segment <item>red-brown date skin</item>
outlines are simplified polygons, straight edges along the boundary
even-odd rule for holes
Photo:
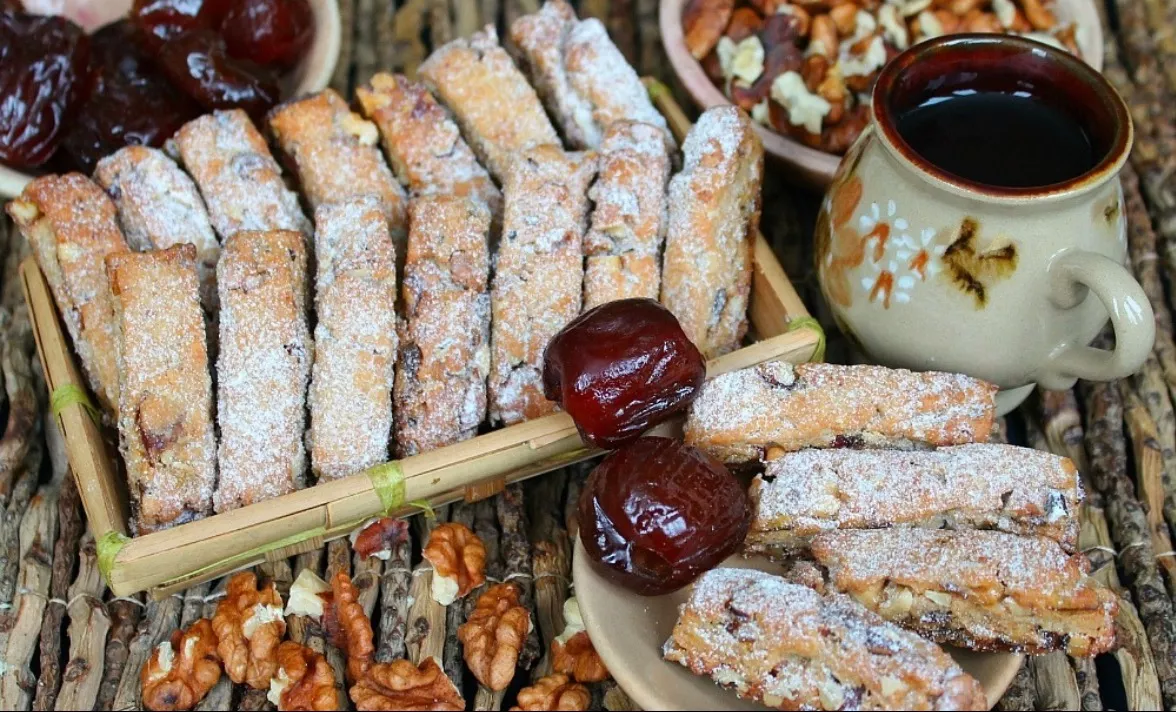
[[[650,428],[685,409],[695,397],[705,378],[705,361],[671,312],[653,299],[635,298],[608,302],[586,312],[565,326],[550,342],[545,353],[543,381],[546,399],[558,402],[571,416],[584,439],[595,446],[612,449],[631,441]]]
[[[77,25],[61,17],[40,17],[10,10],[0,10],[0,160],[13,167],[26,168],[41,165],[53,155],[65,133],[64,126],[85,96],[85,77],[88,58],[89,40]]]
[[[196,30],[184,34],[166,43],[160,51],[159,58],[164,73],[174,85],[193,98],[207,110],[241,108],[257,123],[276,102],[279,95],[276,83],[261,73],[228,56],[222,38],[208,30]]]
[[[282,71],[292,69],[311,44],[315,30],[313,12],[307,0],[236,0],[221,22],[220,30],[230,56]]]
[[[200,109],[195,103],[172,86],[133,40],[135,32],[128,19],[104,27],[91,36],[88,100],[82,105],[62,144],[62,150],[83,173],[92,173],[98,160],[128,145],[160,146],[185,123],[199,115]]]
[[[138,39],[150,53],[155,54],[169,41],[192,30],[217,28],[233,0],[135,0],[130,15],[131,20],[139,32]]]
[[[752,506],[742,485],[721,463],[701,451],[669,438],[643,437],[607,456],[592,472],[577,502],[581,542],[597,570],[606,578],[643,596],[662,595],[684,587],[737,551],[749,530]]]

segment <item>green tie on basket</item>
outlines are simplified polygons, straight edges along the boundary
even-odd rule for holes
[[[818,320],[810,316],[806,316],[790,320],[788,326],[788,332],[806,328],[815,332],[818,338],[818,342],[810,359],[811,362],[823,362],[826,349],[826,336]]]

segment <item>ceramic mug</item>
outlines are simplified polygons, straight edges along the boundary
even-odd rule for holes
[[[1010,411],[1038,384],[1049,389],[1069,389],[1077,379],[1110,380],[1127,376],[1139,368],[1154,345],[1154,316],[1143,290],[1124,266],[1127,252],[1123,196],[1117,176],[1131,149],[1132,127],[1126,105],[1101,75],[1069,54],[1021,37],[998,35],[960,35],[933,39],[908,50],[884,67],[873,90],[870,126],[844,157],[819,213],[815,238],[817,269],[823,293],[839,325],[869,360],[894,367],[963,372],[1000,385],[999,410]],[[955,83],[981,85],[996,77],[1023,87],[1048,87],[1048,95],[1082,125],[1098,158],[1092,169],[1070,180],[1032,189],[996,187],[967,180],[930,164],[907,144],[898,131],[898,116]],[[1115,345],[1110,351],[1087,346],[1109,319],[1114,327]]]

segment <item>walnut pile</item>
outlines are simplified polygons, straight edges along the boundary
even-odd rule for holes
[[[217,637],[209,620],[200,618],[186,630],[175,630],[170,639],[157,646],[141,670],[141,698],[143,706],[151,710],[191,710],[221,678],[221,662],[217,650]]]
[[[219,640],[218,651],[224,663],[225,672],[234,683],[244,683],[255,689],[267,689],[278,667],[277,649],[286,631],[281,598],[272,582],[263,589],[258,590],[256,574],[243,571],[233,576],[227,583],[225,598],[219,603],[212,621],[212,626]]]
[[[324,656],[307,647],[292,641],[284,641],[277,650],[278,671],[271,681],[267,698],[281,712],[324,712],[339,710],[339,698],[333,669]]]
[[[682,15],[686,47],[732,102],[749,112],[756,121],[811,147],[833,153],[843,153],[867,125],[869,93],[884,63],[913,44],[940,35],[968,32],[1012,33],[1022,35],[1079,54],[1076,36],[1081,29],[1071,23],[1060,24],[1050,8],[1054,0],[689,0]]]
[[[350,696],[357,710],[403,710],[408,711],[429,710],[458,712],[465,709],[465,702],[460,692],[434,658],[425,659],[418,668],[409,661],[402,659],[387,663],[376,663],[369,668],[367,675],[351,687]]]
[[[458,598],[462,598],[485,581],[486,548],[480,538],[465,525],[457,522],[448,522],[438,526],[433,530],[421,555],[432,564],[434,570],[431,593],[435,601],[443,605],[448,605]]]
[[[478,599],[466,622],[458,628],[457,636],[463,646],[463,655],[465,662],[479,682],[492,690],[499,691],[506,689],[513,678],[519,655],[531,627],[529,612],[519,603],[519,592],[516,586],[506,583],[495,585],[486,590]]]
[[[540,679],[532,686],[524,688],[518,693],[517,704],[510,711],[553,710],[576,712],[588,710],[591,700],[591,695],[585,686],[570,681],[566,675],[556,673]]]
[[[331,581],[332,592],[322,617],[322,626],[330,643],[346,653],[347,661],[347,680],[353,683],[363,678],[371,665],[374,654],[373,631],[371,622],[358,600],[358,593],[349,575],[340,570]]]

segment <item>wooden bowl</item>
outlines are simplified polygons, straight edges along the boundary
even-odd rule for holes
[[[686,48],[681,20],[682,11],[688,0],[661,0],[659,14],[660,29],[664,48],[677,77],[700,109],[731,103],[705,73],[701,65]],[[766,152],[787,167],[789,178],[792,182],[823,191],[831,181],[841,157],[811,148],[755,122],[755,127],[760,135]],[[1076,22],[1080,29],[1077,41],[1084,59],[1097,70],[1101,71],[1103,60],[1103,45],[1102,30],[1094,0],[1056,0],[1054,11],[1060,22]]]
[[[607,581],[594,570],[577,536],[573,564],[573,575],[576,597],[587,632],[602,660],[619,685],[642,710],[668,710],[763,711],[766,707],[738,698],[734,692],[720,687],[706,677],[694,676],[684,666],[662,660],[661,651],[677,619],[679,608],[689,596],[689,588],[659,597],[642,597]],[[977,679],[984,689],[990,709],[1002,697],[1021,666],[1023,655],[1010,653],[980,653],[944,646],[962,669]],[[753,568],[770,572],[778,571],[779,567],[763,558],[745,559],[735,555],[721,565],[733,568]]]
[[[283,98],[320,90],[328,85],[333,74],[340,50],[341,35],[340,20],[337,0],[309,0],[313,11],[316,28],[314,39],[306,55],[295,69],[283,78],[282,85]],[[0,198],[17,197],[33,176],[0,164]],[[124,6],[123,11],[112,14],[119,17],[125,16],[132,4],[131,0],[107,0]]]

